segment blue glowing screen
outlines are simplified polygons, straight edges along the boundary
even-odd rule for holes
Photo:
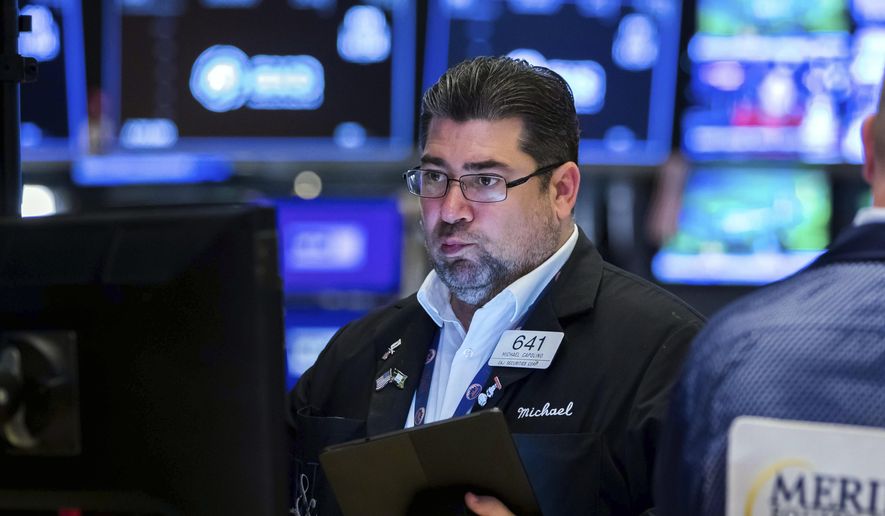
[[[27,161],[62,161],[75,158],[87,141],[85,69],[84,61],[82,20],[79,1],[65,0],[31,0],[21,3],[20,13],[31,17],[32,31],[19,34],[19,51],[23,56],[35,58],[38,63],[38,81],[21,84],[21,132],[22,160]]]
[[[852,0],[852,14],[857,23],[861,25],[876,24],[885,24],[885,4],[879,0]]]
[[[756,0],[698,0],[698,30],[689,44],[688,53],[692,66],[691,97],[695,104],[686,111],[683,121],[683,146],[692,157],[700,159],[751,157],[800,159],[812,163],[848,162],[859,163],[862,158],[860,127],[863,119],[875,110],[885,64],[885,10],[880,0],[832,0],[787,0],[775,2]]]
[[[364,315],[363,311],[341,310],[299,309],[291,309],[285,313],[285,341],[287,360],[287,390],[291,389],[303,373],[312,365],[331,338],[343,325]]]
[[[677,0],[643,0],[628,2],[616,0],[432,0],[429,5],[424,88],[437,80],[446,68],[467,58],[482,55],[508,55],[551,68],[562,76],[572,88],[581,126],[580,160],[588,164],[652,164],[661,162],[670,150],[674,102],[681,3]]]
[[[108,61],[108,90],[119,103],[118,145],[126,149],[171,150],[219,153],[238,161],[289,160],[322,161],[391,160],[406,157],[413,147],[415,21],[414,2],[338,0],[334,2],[299,0],[254,1],[240,0],[126,0],[118,6],[119,31],[110,33],[108,47],[121,49],[117,59]]]
[[[382,293],[396,293],[399,287],[402,246],[402,218],[395,200],[381,199],[286,200],[278,204],[279,236],[281,255],[281,269],[287,294],[317,293],[341,291],[358,291]]]
[[[86,186],[100,186],[220,182],[230,179],[234,172],[232,163],[226,159],[213,154],[173,152],[161,153],[113,153],[105,155],[95,155],[85,156],[75,162],[71,172],[73,180],[78,184]]]
[[[723,168],[695,170],[689,178],[684,191],[677,232],[653,259],[652,270],[657,278],[666,282],[696,284],[762,284],[780,279],[797,271],[812,261],[824,251],[829,242],[829,228],[831,216],[831,193],[826,173],[817,169],[757,169]]]

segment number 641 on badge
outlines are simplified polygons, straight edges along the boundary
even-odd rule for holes
[[[504,332],[497,344],[495,349],[489,361],[489,365],[499,367],[509,367],[545,369],[551,364],[564,336],[563,332],[555,332],[524,330],[510,330]]]

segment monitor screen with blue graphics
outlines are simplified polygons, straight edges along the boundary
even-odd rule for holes
[[[186,153],[217,156],[234,161],[345,161],[403,160],[413,149],[415,2],[380,0],[119,0],[109,12],[109,20],[118,22],[108,30],[106,48],[115,50],[108,54],[106,89],[117,105],[116,148],[124,153]]]
[[[651,165],[661,163],[670,151],[674,111],[681,5],[677,0],[641,0],[630,2],[617,0],[431,0],[429,4],[424,81],[426,89],[449,67],[468,58],[483,55],[508,55],[553,69],[568,82],[573,92],[581,129],[580,158],[582,164]]]
[[[35,59],[38,65],[38,77],[36,81],[22,84],[20,90],[22,159],[26,162],[68,161],[77,157],[88,143],[86,107],[86,83],[82,15],[80,2],[72,0],[29,0],[20,2],[20,14],[31,18],[31,30],[19,34],[19,53],[23,56]]]

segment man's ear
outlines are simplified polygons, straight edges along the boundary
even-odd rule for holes
[[[565,220],[571,217],[572,212],[577,200],[577,196],[580,185],[580,171],[577,164],[573,162],[567,162],[554,171],[551,178],[550,188],[554,209],[559,220]]]
[[[862,167],[863,178],[870,184],[873,184],[873,178],[876,168],[875,137],[874,125],[877,115],[871,115],[864,120],[862,125],[861,134],[863,144],[864,160]]]

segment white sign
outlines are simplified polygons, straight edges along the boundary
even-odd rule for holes
[[[880,516],[885,514],[885,430],[854,426],[779,420],[751,417],[740,417],[735,420],[730,429],[727,464],[727,516]]]

